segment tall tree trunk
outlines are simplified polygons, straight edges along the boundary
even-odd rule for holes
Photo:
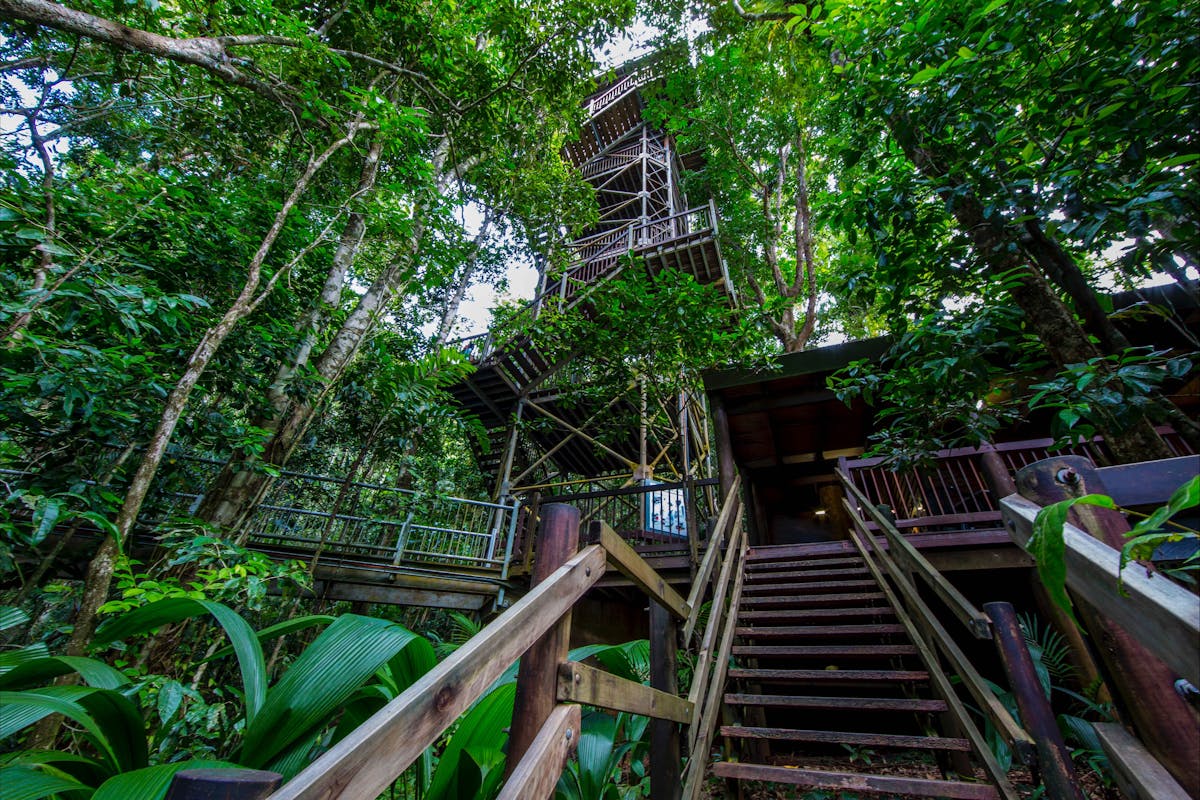
[[[887,119],[891,132],[917,170],[934,184],[938,191],[952,203],[952,212],[961,230],[967,234],[975,250],[995,279],[1009,281],[1010,296],[1025,315],[1026,320],[1054,363],[1061,368],[1067,365],[1086,362],[1101,355],[1079,322],[1039,272],[1030,265],[1019,236],[1002,221],[989,218],[978,198],[971,191],[962,191],[964,183],[945,166],[947,161],[917,140],[917,133],[905,118],[893,116]],[[1118,461],[1127,462],[1168,458],[1173,454],[1155,430],[1150,420],[1144,417],[1124,429],[1100,421],[1097,427],[1104,436],[1107,446]]]

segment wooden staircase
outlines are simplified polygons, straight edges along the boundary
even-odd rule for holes
[[[802,555],[795,546],[784,548],[753,548],[747,556],[732,651],[736,665],[727,674],[725,704],[741,722],[720,727],[731,752],[741,753],[741,760],[716,762],[712,771],[719,777],[833,792],[844,791],[876,796],[981,799],[1001,796],[992,785],[962,779],[973,777],[967,758],[970,741],[944,732],[955,730],[946,701],[931,688],[928,666],[862,557],[851,551]]]

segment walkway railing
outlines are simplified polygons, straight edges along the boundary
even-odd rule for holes
[[[693,235],[716,230],[715,207],[710,203],[658,219],[633,221],[621,226],[571,243],[568,248],[575,256],[559,278],[547,284],[541,292],[504,321],[500,331],[492,331],[448,342],[446,346],[458,350],[474,363],[480,363],[526,334],[544,308],[551,305],[561,312],[569,310],[580,302],[586,289],[616,274],[622,257],[631,252],[664,244]]]
[[[483,574],[506,579],[521,501],[499,503],[426,493],[403,488],[282,469],[263,499],[239,529],[249,547],[288,557],[303,557],[319,553],[323,559],[362,561],[393,568],[410,567],[461,574]],[[193,515],[205,498],[194,489],[210,485],[225,464],[220,460],[175,453],[165,461],[153,485],[138,524],[142,530],[152,529],[171,519]],[[33,477],[28,473],[7,470],[14,477]]]

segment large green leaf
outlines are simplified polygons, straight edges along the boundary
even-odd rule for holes
[[[1039,575],[1053,602],[1074,618],[1071,600],[1066,590],[1066,572],[1064,530],[1068,514],[1074,505],[1093,505],[1115,509],[1114,501],[1106,495],[1090,494],[1055,503],[1041,509],[1035,518],[1033,526],[1033,534],[1027,544],[1027,549],[1036,562]]]
[[[38,642],[15,650],[0,652],[0,676],[21,664],[49,657],[48,647],[43,643]]]
[[[480,770],[460,770],[460,762],[468,748],[475,754],[471,762],[477,765],[487,762],[482,753],[487,750],[501,751],[507,739],[507,730],[511,725],[516,684],[506,683],[496,687],[477,702],[471,710],[460,719],[441,754],[424,800],[462,800],[473,796],[484,776],[478,774]],[[468,775],[474,776],[471,780],[466,779]]]
[[[0,632],[23,624],[29,621],[29,617],[27,613],[18,608],[10,606],[0,606]]]
[[[241,759],[248,766],[261,768],[296,741],[309,735],[312,730],[325,725],[336,710],[381,667],[420,636],[395,623],[356,615],[345,615],[336,620],[309,645],[290,668],[269,691],[258,715],[247,723]]]
[[[86,797],[93,793],[93,788],[57,771],[33,765],[18,764],[0,767],[0,795],[5,800],[40,800],[58,795],[71,798]]]
[[[148,756],[144,725],[140,714],[128,698],[112,690],[76,686],[46,687],[36,691],[0,692],[0,739],[5,738],[53,713],[60,713],[84,727],[86,737],[97,749],[113,774],[146,766]]]
[[[255,634],[260,644],[291,633],[321,625],[328,625],[336,619],[334,615],[315,614],[292,618],[260,630]],[[232,646],[220,649],[204,661],[211,661],[228,655],[233,652]]]
[[[129,679],[121,672],[98,660],[83,657],[57,656],[27,661],[0,674],[0,689],[13,689],[35,684],[44,684],[50,679],[61,675],[77,672],[87,685],[105,689],[116,689],[130,684]]]
[[[225,631],[237,656],[245,695],[247,725],[252,722],[265,700],[267,683],[266,667],[262,650],[255,633],[248,623],[234,611],[223,604],[212,601],[183,598],[168,598],[153,602],[104,623],[98,628],[93,641],[95,645],[103,645],[153,630],[164,625],[208,613],[218,622]]]
[[[142,768],[111,777],[95,791],[92,800],[160,800],[165,796],[176,773],[183,770],[209,768],[236,768],[240,765],[222,761],[210,760],[192,760]]]

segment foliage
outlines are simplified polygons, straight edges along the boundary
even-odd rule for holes
[[[271,686],[258,637],[242,617],[217,602],[168,597],[107,621],[97,635],[98,644],[106,644],[147,632],[163,624],[210,614],[227,634],[240,667],[244,705],[235,737],[226,732],[223,750],[230,763],[279,771],[289,778],[332,741],[326,737],[332,719],[343,705],[351,705],[364,684],[381,674],[387,690],[397,694],[434,664],[430,643],[394,623],[350,614],[334,619]],[[143,687],[132,685],[121,673],[92,658],[63,659],[19,651],[4,658],[13,666],[0,675],[6,702],[0,737],[7,737],[26,729],[51,712],[64,713],[84,729],[79,752],[19,751],[5,761],[5,773],[32,784],[45,775],[59,777],[65,772],[78,781],[76,791],[94,790],[94,797],[161,797],[179,763],[150,766],[143,720],[134,698]],[[183,706],[188,691],[176,682],[157,686],[156,711],[162,724],[172,720]],[[76,671],[89,685],[34,688],[41,680]],[[292,629],[312,621],[292,622]]]
[[[1072,614],[1071,600],[1066,591],[1066,570],[1064,528],[1071,509],[1078,505],[1091,505],[1117,510],[1117,506],[1110,496],[1097,494],[1089,494],[1055,503],[1040,509],[1034,520],[1033,533],[1026,547],[1037,562],[1038,573],[1052,600],[1068,614]],[[1200,476],[1188,480],[1174,492],[1166,504],[1134,525],[1126,535],[1128,539],[1121,551],[1120,568],[1122,572],[1130,560],[1151,560],[1156,549],[1165,542],[1193,540],[1200,544],[1200,532],[1180,526],[1171,530],[1163,529],[1173,517],[1183,511],[1200,506]],[[1194,552],[1183,567],[1184,572],[1196,570],[1200,556]],[[1122,509],[1126,513],[1137,513]],[[1117,588],[1121,589],[1120,579]]]

